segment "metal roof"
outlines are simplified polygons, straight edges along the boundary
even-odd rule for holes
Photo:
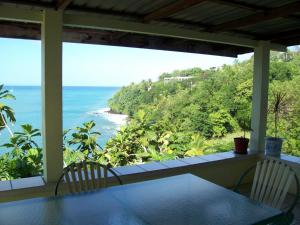
[[[125,21],[129,20],[137,22],[163,26],[168,27],[183,28],[189,30],[204,31],[214,33],[222,33],[236,37],[245,37],[255,40],[268,40],[272,42],[284,45],[295,45],[300,44],[300,1],[290,0],[202,0],[155,0],[73,0],[64,8],[66,14],[76,14],[80,13],[87,16],[96,14]],[[176,38],[171,38],[114,31],[112,32],[107,31],[72,28],[65,28],[64,40],[73,42],[103,44],[160,49],[222,55],[235,56],[240,53],[251,52],[251,48],[226,45],[189,40],[176,40]],[[32,24],[24,24],[0,21],[0,36],[5,37],[30,38],[40,38],[35,31],[40,29]],[[68,1],[66,0],[0,0],[0,4],[16,7],[25,7],[34,9],[49,8],[56,8],[59,1]],[[31,28],[26,30],[27,25]],[[30,34],[30,29],[34,34]],[[181,46],[177,46],[179,42]]]

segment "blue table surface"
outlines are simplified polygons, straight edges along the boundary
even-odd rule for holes
[[[0,203],[0,224],[3,225],[220,225],[236,225],[255,224],[279,216],[281,211],[251,200],[243,196],[193,175],[189,174],[175,176],[108,188],[86,193],[58,197],[40,198],[4,203]]]

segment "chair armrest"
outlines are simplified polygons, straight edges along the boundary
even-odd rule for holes
[[[244,172],[239,179],[233,189],[234,192],[240,193],[239,188],[244,179],[256,166],[257,165],[255,165],[251,167]]]

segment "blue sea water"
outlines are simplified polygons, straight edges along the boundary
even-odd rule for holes
[[[96,130],[102,133],[99,140],[99,145],[104,146],[107,141],[110,137],[114,136],[119,126],[118,121],[114,121],[114,118],[110,118],[107,114],[101,113],[103,109],[108,107],[107,102],[120,88],[118,87],[63,87],[63,125],[64,129],[74,128],[81,125],[84,122],[92,120],[96,121]],[[5,88],[11,91],[16,98],[16,100],[5,100],[5,103],[14,109],[17,122],[15,124],[12,128],[15,131],[20,131],[20,124],[32,124],[34,128],[38,128],[41,129],[42,123],[41,87],[35,86],[5,86]],[[9,139],[9,135],[7,131],[3,131],[0,135],[0,145],[4,143]],[[41,145],[41,139],[37,140]]]

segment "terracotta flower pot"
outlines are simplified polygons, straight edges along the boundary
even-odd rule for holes
[[[235,148],[235,153],[240,154],[247,154],[247,150],[249,142],[249,139],[247,138],[241,137],[237,137],[239,138],[234,138]]]

